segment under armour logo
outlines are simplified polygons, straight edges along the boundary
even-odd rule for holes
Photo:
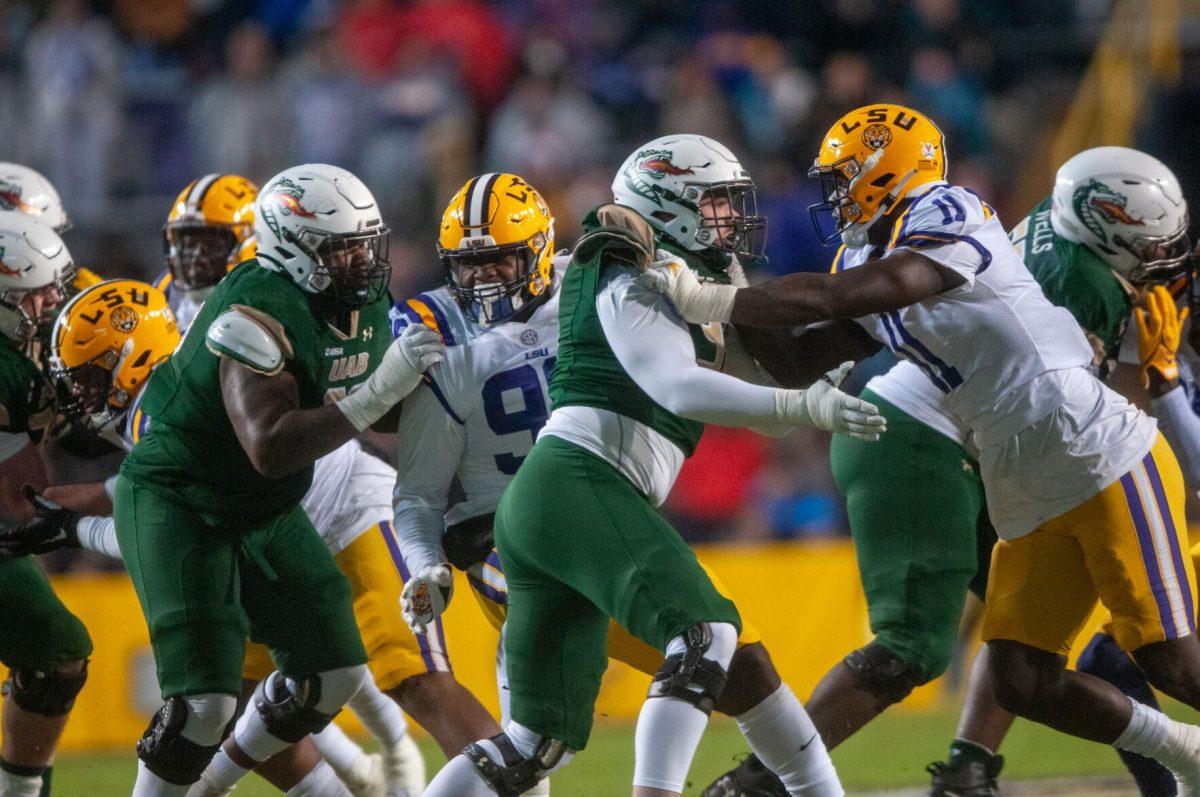
[[[373,336],[373,327],[365,327],[362,333],[363,340],[371,340]]]

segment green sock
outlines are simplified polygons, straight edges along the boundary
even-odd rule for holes
[[[40,793],[39,797],[51,797],[51,780],[52,766],[48,766],[44,771],[42,775],[43,781],[42,789]]]
[[[953,769],[959,769],[973,762],[988,763],[994,758],[994,754],[985,747],[969,741],[956,738],[951,744],[949,753],[948,766]]]

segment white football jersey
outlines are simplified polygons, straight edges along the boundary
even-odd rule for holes
[[[169,271],[165,271],[155,279],[153,285],[164,294],[176,317],[177,323],[181,333],[188,329],[203,305],[203,299],[198,299],[192,294],[177,288]]]
[[[963,285],[900,309],[857,320],[894,353],[916,366],[942,396],[951,420],[971,431],[971,441],[978,450],[992,521],[1003,538],[1014,538],[1079,504],[1123,474],[1150,449],[1156,432],[1154,422],[1088,373],[1093,351],[1071,313],[1048,302],[991,209],[970,190],[942,183],[919,194],[897,222],[886,247],[842,248],[834,264],[834,272],[856,267],[899,248],[912,248],[964,278]],[[1047,425],[1035,435],[1027,432],[1038,425]],[[1028,443],[1036,435],[1041,447]]]
[[[549,386],[558,345],[558,286],[569,256],[559,256],[555,262],[556,275],[550,296],[524,321],[507,321],[488,328],[467,317],[447,287],[427,292],[392,308],[393,336],[412,323],[424,323],[440,332],[447,346],[443,361],[429,369],[425,382],[404,400],[398,433],[395,493],[395,529],[401,539],[418,537],[438,546],[446,525],[494,512],[501,496],[550,414]],[[461,488],[461,500],[450,507],[449,494],[456,478]],[[414,570],[433,561],[409,561]]]

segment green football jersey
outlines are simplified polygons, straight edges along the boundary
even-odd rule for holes
[[[27,434],[33,442],[38,442],[55,419],[52,389],[36,364],[23,353],[16,343],[6,338],[0,338],[0,431],[14,435]]]
[[[623,369],[606,339],[596,308],[596,302],[603,278],[609,269],[632,269],[628,266],[606,263],[603,248],[588,263],[570,262],[564,275],[560,293],[558,354],[549,391],[553,407],[580,405],[608,410],[643,423],[673,442],[689,457],[694,451],[703,431],[703,424],[671,413],[653,401]],[[704,257],[659,239],[655,245],[682,257],[698,274],[727,285],[730,279],[724,270],[727,260]],[[714,360],[717,348],[697,325],[689,325],[699,361]],[[584,232],[595,228],[597,224],[594,211],[583,220]]]
[[[296,378],[301,408],[315,408],[344,396],[347,390],[364,381],[377,366],[391,340],[387,314],[390,302],[386,295],[351,315],[347,329],[341,331],[313,316],[308,296],[286,275],[263,268],[254,260],[241,264],[219,283],[193,322],[178,350],[150,376],[140,408],[151,418],[149,428],[122,465],[122,476],[156,486],[172,499],[213,523],[256,522],[275,516],[300,501],[311,484],[312,466],[276,480],[261,475],[254,467],[237,438],[223,403],[219,377],[219,357],[206,346],[206,333],[213,320],[233,306],[250,308],[270,326],[275,321],[290,345],[283,368]]]
[[[1117,277],[1108,265],[1084,246],[1067,240],[1056,234],[1050,224],[1051,199],[1047,198],[1011,231],[1010,238],[1022,256],[1026,265],[1050,301],[1070,311],[1084,330],[1097,353],[1103,373],[1118,356],[1121,340],[1131,315],[1134,297],[1130,286]]]

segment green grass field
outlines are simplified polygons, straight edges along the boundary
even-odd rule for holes
[[[834,757],[845,786],[852,791],[869,791],[926,784],[925,764],[944,757],[958,715],[954,707],[932,713],[898,713],[880,718],[837,750]],[[1111,749],[1061,735],[1023,721],[1017,723],[1003,750],[1007,760],[1005,777],[1016,779],[1121,773],[1121,764]],[[594,734],[590,746],[554,779],[554,791],[561,797],[600,797],[627,794],[632,773],[633,741],[631,726],[600,726]],[[131,749],[128,754],[118,755],[63,757],[55,768],[53,795],[88,797],[128,794],[135,775],[135,759]],[[733,722],[723,717],[713,720],[693,764],[689,794],[695,794],[715,776],[726,770],[745,746]],[[235,792],[241,797],[278,793],[252,775]],[[431,773],[441,764],[441,755],[427,739],[422,741]],[[1196,715],[1171,706],[1171,715],[1196,721]]]

